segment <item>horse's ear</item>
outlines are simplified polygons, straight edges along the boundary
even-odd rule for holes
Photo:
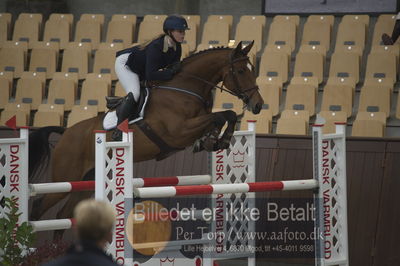
[[[242,41],[240,41],[236,47],[233,52],[233,56],[237,56],[243,53],[242,50]]]
[[[253,41],[244,48],[243,47],[242,53],[246,55],[249,53],[254,44],[254,39]]]
[[[237,51],[241,51],[242,49],[242,41],[241,41],[237,44],[236,49]]]

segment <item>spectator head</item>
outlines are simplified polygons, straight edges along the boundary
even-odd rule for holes
[[[76,207],[74,211],[74,216],[76,224],[76,229],[80,240],[90,241],[95,243],[99,243],[105,241],[112,241],[112,232],[113,228],[116,218],[115,212],[112,207],[109,203],[92,199],[88,199],[80,202]]]

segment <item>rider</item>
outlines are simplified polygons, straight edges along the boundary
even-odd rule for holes
[[[115,71],[123,88],[124,88],[127,94],[120,106],[117,108],[118,124],[128,118],[134,110],[140,95],[140,81],[151,81],[155,80],[162,81],[172,79],[174,75],[180,71],[181,44],[184,40],[185,34],[185,30],[189,30],[186,19],[181,16],[177,15],[171,15],[166,18],[163,24],[163,29],[164,33],[151,40],[136,46],[116,52]],[[122,133],[119,129],[115,129],[113,136],[113,140],[121,140]]]

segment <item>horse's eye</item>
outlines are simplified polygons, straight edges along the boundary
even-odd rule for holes
[[[238,72],[239,74],[243,74],[245,71],[243,69],[239,69]]]

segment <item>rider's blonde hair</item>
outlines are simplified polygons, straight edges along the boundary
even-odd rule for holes
[[[80,239],[89,241],[96,242],[106,239],[112,231],[116,218],[115,211],[109,203],[92,199],[88,199],[80,202],[76,207],[74,211],[74,216],[76,224],[76,228]]]
[[[148,44],[149,44],[153,41],[159,38],[166,36],[166,35],[167,34],[164,33],[160,34],[153,38],[149,40],[147,40],[143,42],[138,45],[140,50],[144,50]]]

